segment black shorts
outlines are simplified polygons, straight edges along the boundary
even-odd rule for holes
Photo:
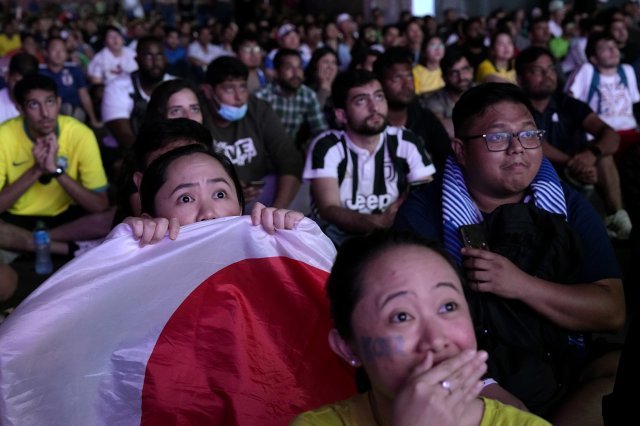
[[[0,220],[7,223],[11,224],[30,231],[34,229],[38,221],[43,221],[45,225],[49,230],[77,219],[87,214],[87,212],[82,208],[73,204],[64,212],[56,216],[38,216],[16,215],[6,212],[6,211],[0,214]]]

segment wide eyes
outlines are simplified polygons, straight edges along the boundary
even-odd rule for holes
[[[458,304],[455,302],[447,302],[449,303],[445,303],[440,309],[439,312],[443,313],[452,312],[458,309]]]
[[[221,199],[226,197],[227,196],[226,192],[222,191],[217,191],[213,194],[213,198]]]
[[[189,195],[181,195],[179,198],[179,203],[184,204],[189,203],[193,201],[193,198]]]
[[[405,312],[400,312],[393,314],[389,320],[393,323],[401,323],[412,320],[413,316]]]

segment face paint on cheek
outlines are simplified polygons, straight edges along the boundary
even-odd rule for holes
[[[362,352],[362,359],[370,361],[376,359],[388,359],[397,356],[404,355],[404,340],[401,334],[389,337],[371,337],[365,336],[360,338],[360,345]]]

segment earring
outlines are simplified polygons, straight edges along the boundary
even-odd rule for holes
[[[358,360],[354,359],[352,359],[351,358],[350,363],[353,367],[355,367],[359,366],[359,364]]]

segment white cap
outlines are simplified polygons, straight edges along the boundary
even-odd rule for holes
[[[353,20],[351,16],[347,13],[342,13],[338,15],[336,19],[336,23],[339,24],[346,21],[351,21]]]

